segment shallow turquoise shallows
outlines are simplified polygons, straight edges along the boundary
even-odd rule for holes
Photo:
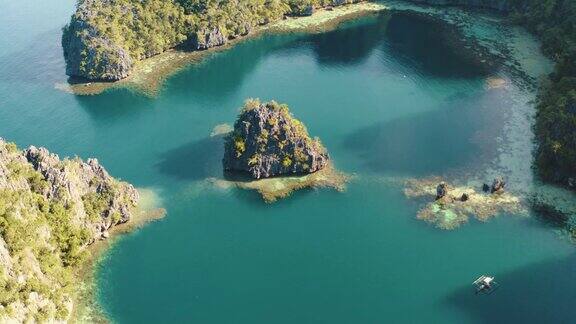
[[[122,238],[98,265],[98,300],[110,320],[121,323],[298,323],[361,324],[375,323],[533,323],[574,321],[576,296],[576,257],[572,244],[530,210],[524,215],[501,215],[483,224],[474,220],[453,231],[443,231],[416,219],[416,212],[425,202],[404,197],[403,180],[438,175],[463,183],[488,180],[498,173],[508,176],[513,191],[526,197],[537,187],[531,170],[533,77],[548,69],[550,63],[533,50],[534,40],[521,32],[500,28],[492,17],[468,21],[466,29],[483,43],[524,48],[523,55],[497,59],[469,44],[448,24],[411,13],[396,11],[347,23],[335,31],[313,35],[300,34],[267,36],[251,40],[172,76],[155,99],[125,90],[113,90],[97,96],[79,97],[56,89],[55,84],[66,82],[62,52],[59,44],[60,30],[73,11],[74,1],[0,1],[0,135],[22,146],[42,145],[59,154],[98,158],[113,175],[157,193],[168,217]],[[216,188],[206,178],[221,178],[222,142],[209,134],[217,124],[232,123],[244,99],[251,97],[288,103],[294,115],[306,124],[311,134],[322,139],[338,169],[355,176],[344,193],[326,189],[304,190],[274,204],[265,204],[255,192]],[[502,287],[490,296],[475,296],[470,283],[481,274],[494,274]],[[495,78],[507,80],[507,86],[495,88]]]

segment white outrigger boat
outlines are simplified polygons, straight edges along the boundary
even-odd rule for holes
[[[476,289],[476,294],[481,293],[490,294],[496,290],[499,286],[499,285],[494,279],[494,277],[483,275],[482,275],[473,282],[473,284]]]

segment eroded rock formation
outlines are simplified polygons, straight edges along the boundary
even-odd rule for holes
[[[80,0],[70,22],[63,30],[62,43],[66,65],[66,75],[97,81],[117,81],[129,76],[138,61],[161,53],[180,45],[192,50],[203,50],[226,44],[229,40],[248,35],[251,31],[259,26],[278,21],[287,16],[312,15],[318,6],[336,6],[362,1],[360,0],[336,0],[320,3],[305,1],[296,5],[290,0],[268,1],[251,1],[209,2],[199,3],[181,0],[126,0],[122,1],[110,0]]]
[[[291,115],[288,106],[274,102],[261,103],[257,100],[248,100],[241,112],[234,126],[234,131],[229,134],[225,142],[225,153],[223,162],[224,170],[248,172],[254,179],[266,178],[274,176],[312,173],[322,169],[327,166],[329,159],[327,152],[319,140],[310,138],[306,127]]]
[[[112,178],[96,159],[89,159],[85,162],[78,158],[62,159],[43,148],[31,147],[23,151],[0,138],[0,290],[0,322],[50,322],[65,321],[69,318],[73,304],[73,293],[77,285],[76,271],[88,254],[86,247],[97,240],[106,238],[111,227],[129,220],[139,199],[139,194],[132,185]]]
[[[79,3],[76,13],[73,15],[71,20],[64,30],[62,38],[62,43],[66,65],[66,75],[82,77],[89,79],[94,79],[110,81],[120,80],[128,76],[133,66],[133,60],[127,50],[123,48],[107,37],[102,34],[95,25],[95,18],[99,13],[97,7],[100,0],[87,0]]]

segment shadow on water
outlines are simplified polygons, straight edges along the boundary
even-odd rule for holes
[[[302,37],[297,35],[265,35],[248,40],[236,45],[232,49],[212,54],[204,62],[192,66],[184,73],[180,73],[170,79],[170,91],[176,95],[184,94],[214,103],[221,102],[238,91],[243,86],[244,81],[265,57],[277,51],[291,46],[295,39]]]
[[[448,78],[470,78],[488,76],[499,68],[499,63],[492,58],[476,44],[471,40],[465,39],[462,33],[458,28],[439,19],[422,14],[409,12],[396,12],[390,17],[386,31],[386,40],[383,51],[388,54],[387,59],[396,61],[403,66],[414,70],[419,74]]]
[[[170,79],[170,90],[173,95],[184,94],[213,103],[217,103],[238,92],[245,80],[256,68],[263,58],[276,53],[286,55],[294,51],[309,49],[313,51],[317,63],[325,66],[362,64],[376,48],[381,48],[387,55],[388,59],[397,60],[401,65],[416,69],[416,73],[449,78],[472,78],[491,74],[497,67],[487,56],[479,56],[478,49],[465,40],[457,28],[438,19],[422,14],[399,11],[392,11],[345,23],[337,29],[325,33],[313,34],[264,35],[235,45],[233,49],[214,54],[201,64],[193,66],[185,73],[181,73]],[[390,64],[386,60],[381,64]]]
[[[480,323],[574,323],[574,306],[576,302],[576,253],[563,259],[541,262],[507,273],[494,273],[496,279],[500,285],[499,289],[489,295],[475,295],[471,286],[464,287],[454,293],[447,298],[446,302],[469,314]]]
[[[289,55],[295,51],[310,49],[314,52],[317,62],[324,65],[343,64],[359,64],[384,40],[386,27],[390,14],[384,14],[377,17],[369,17],[344,24],[338,29],[324,33],[314,34],[299,33],[287,34],[268,34],[236,44],[233,49],[214,54],[201,64],[192,67],[185,73],[179,74],[170,80],[171,92],[192,94],[192,96],[212,102],[216,102],[237,92],[251,72],[261,63],[263,58],[276,53],[283,55]]]
[[[386,31],[390,17],[393,15],[387,12],[378,15],[357,20],[349,23],[343,24],[341,28],[325,33],[316,34],[312,35],[304,41],[310,42],[316,56],[317,63],[323,65],[357,65],[362,63],[385,38]]]
[[[480,93],[462,94],[446,100],[444,106],[429,112],[405,118],[382,122],[357,131],[348,137],[343,144],[345,148],[355,153],[370,170],[383,173],[396,172],[418,176],[434,174],[443,174],[453,169],[467,167],[477,161],[485,161],[496,154],[496,139],[503,126],[501,103],[497,91],[481,91]]]
[[[161,155],[161,160],[155,167],[162,173],[182,181],[201,180],[211,177],[222,177],[222,159],[224,151],[224,136],[215,136],[201,139],[171,150],[166,152]]]
[[[155,104],[155,100],[137,93],[128,89],[110,89],[99,95],[89,96],[75,95],[74,97],[78,104],[95,120],[99,122],[119,123],[126,122],[122,119],[128,118],[151,111]]]

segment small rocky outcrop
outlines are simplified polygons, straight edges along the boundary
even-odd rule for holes
[[[246,172],[256,179],[265,178],[276,176],[313,173],[322,169],[328,165],[329,159],[327,152],[318,139],[311,139],[305,126],[291,115],[288,106],[274,102],[261,103],[257,100],[248,100],[242,110],[234,126],[234,130],[227,137],[225,143],[225,152],[223,160],[224,170]]]
[[[491,194],[504,192],[504,189],[506,184],[503,178],[502,177],[498,177],[493,180],[492,185],[489,185],[485,183],[482,186],[482,191],[486,193],[491,193]]]
[[[504,178],[499,177],[494,179],[490,190],[491,193],[500,193],[504,191],[505,183],[503,179]]]
[[[444,182],[440,182],[437,187],[436,190],[436,200],[442,199],[443,198],[447,195],[448,191],[448,188],[446,183]]]
[[[431,178],[419,179],[410,179],[406,182],[406,186],[404,192],[406,196],[414,198],[419,197],[427,198],[430,202],[421,208],[417,214],[417,218],[433,224],[442,229],[454,229],[467,222],[472,217],[482,221],[486,221],[495,216],[502,213],[508,213],[515,214],[524,212],[524,208],[521,203],[520,198],[500,189],[501,190],[493,192],[499,194],[488,194],[485,192],[477,192],[474,187],[466,186],[457,186],[447,183],[436,177]],[[431,201],[434,196],[436,199]]]

